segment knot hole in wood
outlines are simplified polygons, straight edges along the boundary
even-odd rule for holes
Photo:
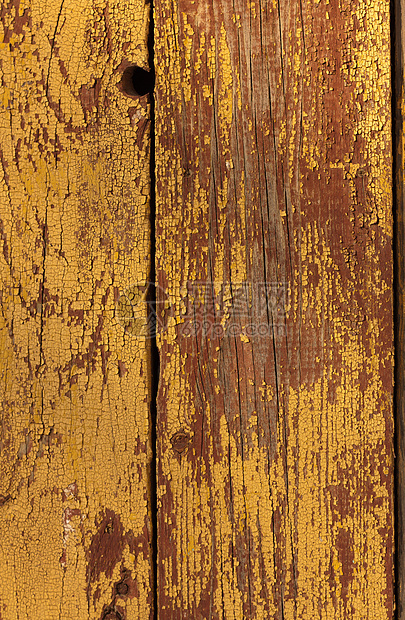
[[[182,429],[174,434],[171,438],[172,449],[180,455],[188,446],[191,440],[191,438],[189,434]]]
[[[138,66],[129,66],[123,72],[120,84],[123,93],[131,97],[142,97],[153,92],[155,78],[153,70],[148,70]]]

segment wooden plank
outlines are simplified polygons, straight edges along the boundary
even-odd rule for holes
[[[396,421],[396,579],[396,587],[397,616],[398,620],[405,620],[405,436],[405,342],[404,319],[405,300],[404,283],[405,230],[404,221],[405,203],[404,182],[405,146],[404,123],[405,102],[404,97],[404,78],[405,52],[404,48],[405,32],[404,16],[405,4],[404,0],[396,0],[392,3],[393,17],[393,55],[393,125],[394,181],[395,243],[395,260],[396,319],[395,323],[396,329],[395,337],[396,349],[395,379]]]
[[[133,65],[148,66],[149,7],[141,0],[50,0],[6,0],[1,7],[1,201],[1,375],[2,405],[0,491],[0,617],[7,620],[41,618],[145,619],[152,615],[151,531],[148,472],[151,455],[149,413],[149,342],[136,334],[142,326],[142,285],[148,280],[150,267],[149,191],[150,187],[149,152],[150,108],[147,97],[138,98],[131,89],[130,76],[120,85],[123,72]]]
[[[240,0],[159,0],[156,4],[156,131],[158,320],[161,373],[158,400],[157,441],[158,467],[159,612],[161,618],[340,618],[391,618],[393,613],[393,438],[392,229],[389,0],[350,0],[263,2]]]

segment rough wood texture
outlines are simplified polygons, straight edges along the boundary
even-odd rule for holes
[[[405,150],[405,77],[404,73],[405,61],[405,51],[404,47],[405,39],[405,0],[396,0],[392,3],[393,15],[393,103],[394,169],[395,173],[394,184],[396,223],[395,237],[396,271],[395,287],[396,291],[396,362],[395,366],[396,404],[396,536],[397,616],[398,620],[405,620],[405,328],[404,321],[405,301],[404,280],[405,272],[404,266],[405,248],[405,203],[404,180]]]
[[[150,270],[149,179],[149,107],[147,98],[128,98],[117,87],[124,69],[133,63],[147,67],[148,7],[140,0],[82,0],[7,0],[2,3],[0,33],[2,96],[0,109],[1,137],[1,326],[1,355],[0,568],[0,616],[2,620],[123,618],[144,620],[150,616],[152,600],[148,471],[150,455],[148,342],[134,333],[140,325],[132,311]]]
[[[352,0],[261,2],[242,0],[160,0],[156,3],[157,261],[161,370],[158,400],[158,468],[159,613],[161,618],[292,619],[390,619],[393,613],[392,294],[392,237],[389,0]]]

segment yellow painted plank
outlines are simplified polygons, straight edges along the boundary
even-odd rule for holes
[[[157,429],[158,479],[158,554],[159,612],[161,618],[288,619],[388,620],[393,614],[392,215],[389,0],[311,0],[261,3],[248,0],[160,0],[156,5],[156,219],[160,376]]]
[[[405,83],[404,79],[405,53],[405,0],[395,0],[392,4],[393,15],[392,19],[393,73],[393,126],[394,183],[395,210],[396,220],[395,242],[396,260],[396,277],[395,281],[396,293],[396,337],[395,341],[396,351],[395,375],[396,397],[396,529],[396,590],[397,620],[405,620],[405,276],[405,194],[404,189],[405,167]]]
[[[150,267],[149,174],[150,107],[147,98],[128,97],[119,88],[122,72],[130,65],[148,66],[149,7],[140,0],[49,0],[6,0],[1,7],[0,45],[1,227],[0,275],[1,282],[0,353],[1,390],[0,519],[0,618],[7,620],[107,618],[145,619],[151,616],[152,585],[148,471],[151,456],[149,413],[149,343],[137,335],[138,289],[148,280]]]

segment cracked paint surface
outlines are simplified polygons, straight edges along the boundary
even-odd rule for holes
[[[3,620],[89,618],[119,618],[150,618],[152,599],[148,469],[151,456],[149,414],[149,348],[146,340],[137,338],[128,328],[128,314],[122,315],[120,300],[130,288],[147,282],[150,268],[149,196],[150,192],[149,150],[150,110],[147,98],[127,97],[118,86],[124,69],[133,64],[148,67],[149,8],[142,1],[64,0],[51,2],[6,0],[0,10],[0,27],[1,239],[0,263],[1,293],[0,337],[2,408],[0,448],[0,616]]]
[[[404,42],[405,30],[404,26],[405,6],[404,0],[395,0],[392,4],[392,39],[394,48],[393,59],[393,138],[395,215],[396,221],[394,240],[395,244],[396,262],[395,284],[396,288],[395,327],[395,345],[396,351],[395,366],[396,460],[396,592],[396,616],[399,620],[403,620],[405,615],[405,495],[402,491],[405,487],[405,336],[405,272],[404,268],[405,242],[405,198],[404,185],[405,139],[404,125],[405,115],[405,88],[404,77],[405,55]]]
[[[163,618],[349,619],[393,617],[392,233],[389,2],[385,0],[310,0],[278,2],[161,0],[155,4],[157,215],[156,221],[160,367],[157,438],[159,615]],[[188,438],[177,448],[177,437]]]

